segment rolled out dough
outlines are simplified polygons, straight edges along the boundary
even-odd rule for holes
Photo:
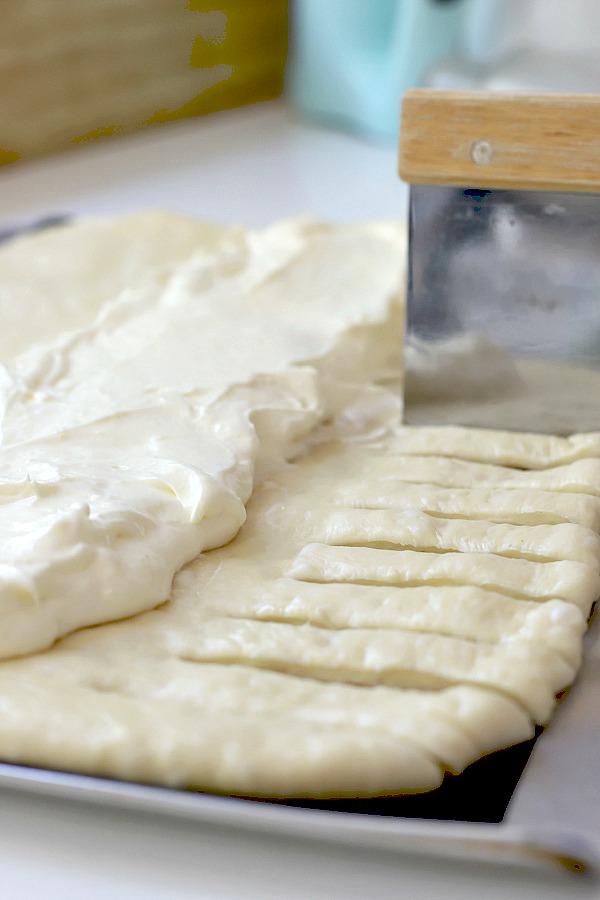
[[[24,299],[13,348],[5,346],[1,503],[6,513],[0,614],[13,630],[0,649],[0,758],[6,761],[173,786],[259,796],[362,796],[430,790],[486,753],[528,738],[551,717],[557,695],[576,677],[587,618],[600,589],[600,434],[555,437],[459,428],[399,427],[398,371],[405,231],[393,225],[332,227],[310,222],[283,223],[263,232],[221,229],[155,214],[79,225],[20,241],[0,253],[0,315],[7,323],[16,291]],[[45,295],[49,344],[30,348],[30,309]],[[95,543],[81,544],[85,528],[102,547],[86,566]],[[153,270],[146,264],[163,247]],[[107,351],[112,365],[99,366]]]

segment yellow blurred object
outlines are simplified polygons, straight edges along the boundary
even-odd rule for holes
[[[137,128],[274,98],[282,92],[287,45],[287,0],[145,0],[4,0],[0,34],[0,165]]]

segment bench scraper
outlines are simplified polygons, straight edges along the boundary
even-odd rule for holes
[[[403,95],[399,174],[410,186],[409,263],[405,346],[404,419],[407,424],[456,424],[564,434],[600,429],[600,97],[592,95],[540,94],[413,89]]]

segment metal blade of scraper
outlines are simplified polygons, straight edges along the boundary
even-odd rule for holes
[[[401,129],[400,174],[411,184],[407,313],[404,358],[404,420],[410,424],[457,424],[565,434],[600,429],[600,192],[600,97],[415,90],[405,94]]]

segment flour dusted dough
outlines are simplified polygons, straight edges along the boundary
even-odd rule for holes
[[[0,314],[15,337],[3,347],[0,519],[4,558],[0,560],[0,757],[15,762],[227,793],[274,796],[358,796],[429,790],[485,753],[527,738],[551,716],[556,697],[576,676],[587,617],[600,589],[600,436],[562,438],[449,428],[400,428],[397,384],[404,231],[392,225],[331,227],[308,221],[283,222],[261,232],[225,229],[154,214],[85,223],[17,242],[0,253]],[[27,302],[39,302],[47,282],[48,341],[30,348],[29,321],[8,322],[10,300],[20,283]],[[68,258],[67,248],[77,247],[77,264]]]

